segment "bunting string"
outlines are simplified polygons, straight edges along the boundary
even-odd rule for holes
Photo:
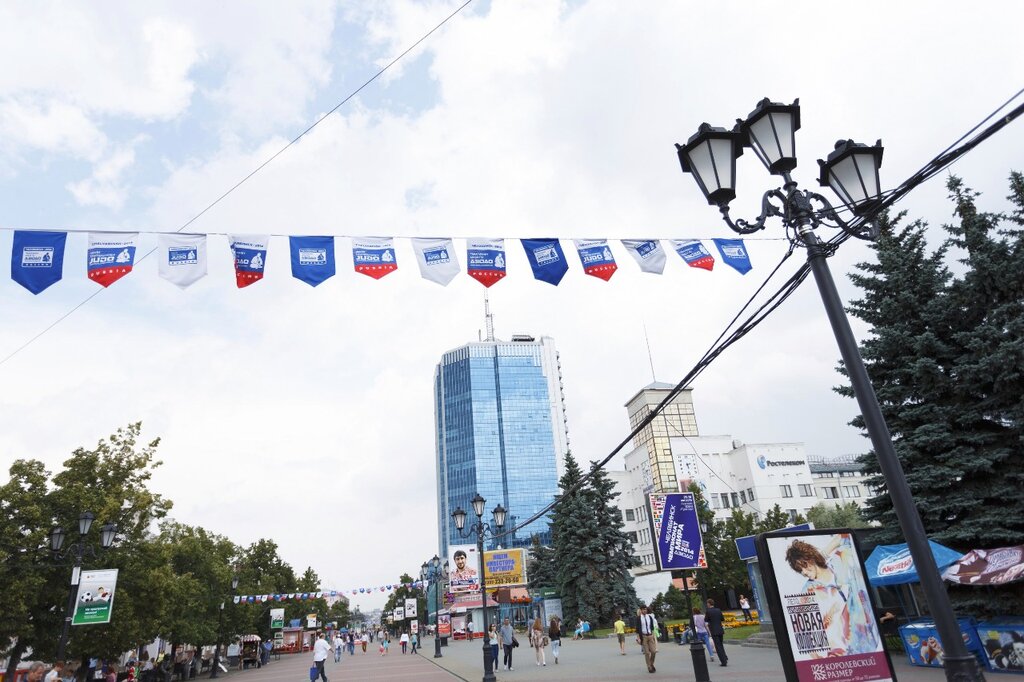
[[[329,597],[348,596],[363,594],[370,594],[378,592],[386,593],[401,587],[416,589],[424,589],[428,583],[423,581],[412,581],[414,582],[381,585],[370,587],[353,588],[349,590],[320,590],[304,592],[263,594],[255,595],[235,595],[232,600],[236,604],[248,604],[269,602],[302,601]]]

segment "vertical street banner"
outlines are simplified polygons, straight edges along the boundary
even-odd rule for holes
[[[318,615],[315,613],[307,614],[307,629],[314,629],[318,627]]]
[[[658,570],[663,571],[707,568],[707,561],[703,545],[696,502],[693,493],[652,493],[647,496],[649,514],[655,546]]]
[[[398,267],[392,238],[361,237],[352,239],[352,249],[354,268],[356,272],[366,275],[375,279],[379,279],[396,270]]]
[[[712,271],[715,263],[714,257],[699,240],[672,240],[673,248],[690,267]]]
[[[411,242],[422,278],[446,286],[460,273],[460,265],[451,239],[445,238],[412,238]]]
[[[417,600],[414,598],[406,598],[404,606],[405,610],[405,617],[409,619],[417,619]]]
[[[325,281],[336,274],[335,246],[334,236],[290,236],[289,240],[291,261],[291,270],[293,277],[314,287]]]
[[[412,634],[418,634],[418,628],[419,624],[417,620],[413,620],[410,625],[410,630]]]
[[[475,591],[479,592],[480,586],[478,570],[479,559],[476,544],[449,545],[449,575],[450,591],[455,594]]]
[[[895,679],[891,663],[876,623],[865,571],[858,547],[851,531],[837,530],[777,531],[757,536],[757,553],[763,576],[766,595],[787,681],[792,682],[816,682],[820,680],[848,680],[854,682],[890,681]]]
[[[657,274],[662,274],[666,263],[666,256],[660,240],[624,240],[620,241],[640,267],[642,272]]]
[[[472,238],[467,240],[467,274],[488,288],[506,276],[506,257],[503,239],[490,239]]]
[[[533,272],[535,279],[557,286],[568,270],[568,265],[563,251],[558,239],[550,238],[540,238],[538,239],[521,239],[522,243]]]
[[[437,615],[437,636],[439,637],[446,638],[451,636],[451,616],[447,613],[442,613]]]
[[[158,273],[160,277],[183,289],[207,275],[207,235],[176,234],[159,234],[157,238],[158,244]]]
[[[584,272],[588,275],[599,278],[608,282],[617,269],[617,265],[606,240],[573,240],[579,255]]]
[[[11,278],[30,292],[37,295],[53,284],[61,280],[63,271],[63,263],[67,234],[63,232],[15,231],[13,237],[13,244],[11,264]]]
[[[88,236],[87,267],[88,277],[106,288],[132,271],[135,259],[138,237],[138,233],[100,233],[90,232]]]
[[[717,238],[713,240],[725,263],[736,270],[741,274],[745,274],[751,270],[752,266],[744,243],[742,239],[721,239]]]
[[[285,609],[281,608],[270,609],[270,625],[271,629],[279,629],[284,627]]]
[[[81,571],[77,597],[71,624],[76,625],[107,624],[111,621],[113,604],[118,574],[118,569],[106,569],[102,570]]]
[[[230,245],[234,259],[237,288],[243,288],[263,279],[269,243],[269,235],[229,235]]]
[[[395,622],[398,622],[405,619],[404,607],[395,607],[393,613],[393,618]]]

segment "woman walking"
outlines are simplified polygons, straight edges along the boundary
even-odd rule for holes
[[[409,634],[403,630],[400,639],[401,650],[403,655],[407,653],[407,648],[409,640]]]
[[[555,664],[558,664],[560,652],[560,619],[556,616],[551,616],[548,635],[551,644],[552,656],[553,654]]]
[[[497,670],[497,665],[500,637],[496,623],[491,623],[488,632],[488,642],[491,648],[492,663],[493,669]]]
[[[536,662],[538,666],[546,666],[545,654],[545,650],[547,635],[546,637],[541,619],[537,617],[532,626],[530,632],[530,641],[535,650]]]
[[[693,608],[693,622],[697,635],[706,648],[710,657],[710,661],[715,662],[714,651],[707,629],[705,617],[699,608]]]

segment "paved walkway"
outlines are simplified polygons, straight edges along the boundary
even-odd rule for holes
[[[357,649],[355,655],[344,654],[342,662],[334,663],[333,655],[326,661],[325,670],[329,682],[339,682],[351,680],[369,680],[384,682],[393,682],[405,680],[421,680],[425,682],[454,682],[459,678],[448,671],[433,664],[432,659],[401,653],[400,646],[393,642],[388,655],[382,658],[377,652],[375,641],[373,650],[364,654]],[[230,678],[230,682],[309,682],[309,668],[313,665],[311,653],[284,655],[261,668],[242,671],[234,670],[220,678]],[[206,674],[194,682],[206,682]]]

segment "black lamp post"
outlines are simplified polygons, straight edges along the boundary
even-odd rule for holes
[[[83,512],[79,518],[79,541],[72,544],[62,551],[67,533],[62,527],[55,527],[50,534],[50,545],[53,555],[59,559],[63,559],[68,556],[73,556],[74,562],[65,616],[57,650],[56,660],[64,660],[67,642],[80,580],[82,560],[86,555],[96,558],[97,554],[94,547],[84,542],[96,516],[89,512]],[[117,529],[116,524],[108,523],[101,526],[101,549],[107,549],[112,545],[116,535]]]
[[[442,567],[440,556],[436,555],[428,562],[424,562],[421,571],[421,580],[433,583],[435,592],[435,631],[434,635],[435,649],[434,658],[442,658],[440,631],[439,632],[440,593],[445,580],[448,576],[447,565],[446,561]]]
[[[875,239],[878,229],[870,219],[881,201],[879,173],[883,151],[880,141],[871,147],[848,140],[838,142],[826,161],[820,161],[819,185],[831,187],[854,216],[849,222],[841,219],[827,199],[809,190],[799,190],[789,172],[796,168],[795,133],[800,126],[799,99],[787,106],[763,99],[745,120],[739,120],[731,131],[702,124],[685,145],[676,145],[683,172],[692,174],[710,205],[717,205],[730,229],[742,235],[762,230],[768,217],[779,216],[785,228],[794,230],[798,244],[806,246],[808,262],[814,276],[900,524],[945,649],[945,671],[947,680],[961,682],[985,679],[974,657],[967,651],[903,471],[893,447],[889,432],[826,261],[828,253],[814,231],[819,225],[835,226],[860,239]],[[751,147],[771,174],[783,177],[783,188],[764,192],[760,216],[754,222],[730,218],[728,204],[735,196],[735,161],[746,147]]]
[[[214,679],[218,677],[218,670],[220,663],[220,653],[223,641],[223,614],[225,606],[224,600],[220,604],[218,624],[218,634],[210,677],[210,679]],[[232,575],[231,586],[231,594],[234,595],[237,589],[239,581],[237,573]]]
[[[484,670],[483,682],[495,682],[488,631],[489,631],[484,574],[484,536],[486,531],[493,536],[495,531],[500,532],[505,522],[506,510],[499,504],[493,509],[493,529],[490,524],[482,522],[482,518],[486,501],[478,492],[471,501],[472,508],[478,520],[469,530],[467,534],[463,534],[467,514],[461,507],[457,507],[452,513],[452,517],[460,537],[469,537],[476,532],[479,561],[478,577],[479,575],[483,617],[483,648]]]

